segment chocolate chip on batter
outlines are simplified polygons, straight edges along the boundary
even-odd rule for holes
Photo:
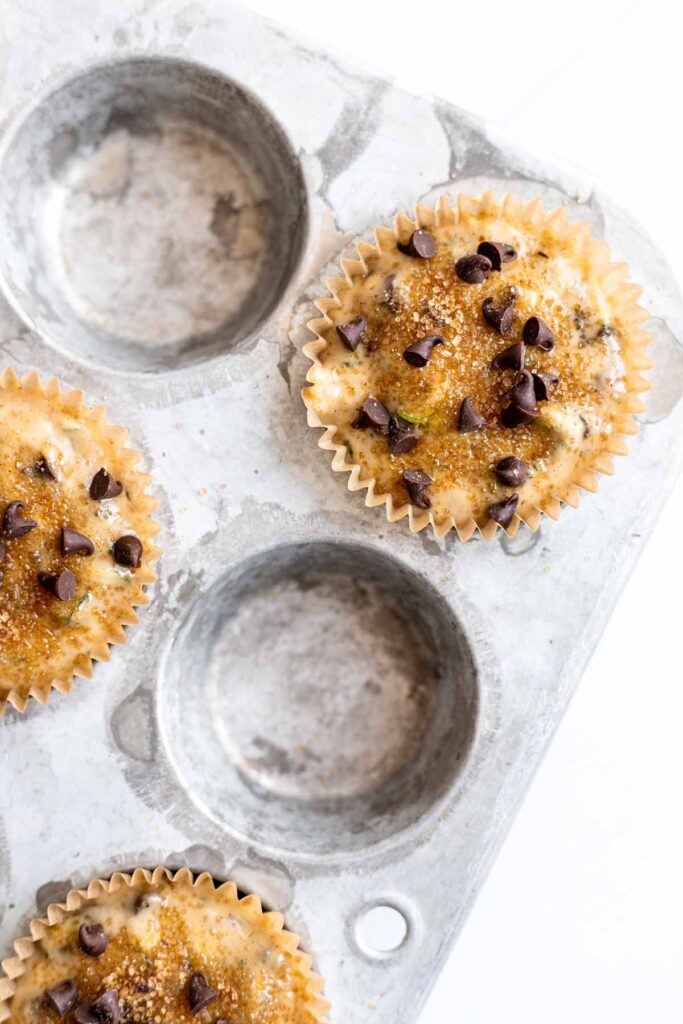
[[[397,274],[390,274],[385,278],[383,285],[383,292],[379,303],[393,308],[398,305],[398,300],[396,284]]]
[[[509,526],[513,519],[519,500],[519,495],[515,493],[499,501],[492,504],[488,507],[488,513],[491,519],[498,523],[505,529]]]
[[[485,417],[475,408],[471,397],[466,397],[461,404],[458,417],[457,428],[459,433],[464,434],[474,432],[484,428],[487,424]]]
[[[112,548],[114,560],[121,565],[130,568],[138,568],[141,564],[143,550],[143,546],[140,540],[134,535],[125,535],[115,541]]]
[[[345,324],[337,326],[336,330],[339,337],[342,341],[351,351],[355,351],[362,341],[367,327],[367,319],[362,315],[359,316]]]
[[[104,1024],[118,1024],[121,1014],[117,991],[112,989],[107,991],[97,1000],[92,1005],[93,1010],[100,1021]]]
[[[209,986],[205,975],[200,972],[196,972],[190,977],[188,993],[188,998],[191,1011],[194,1015],[198,1014],[218,997],[218,992],[214,990]]]
[[[121,1017],[121,1010],[118,997],[118,992],[111,988],[90,1005],[82,1004],[77,1007],[74,1015],[78,1024],[119,1024]]]
[[[10,539],[15,539],[27,533],[38,525],[35,521],[26,518],[22,515],[21,510],[26,508],[25,504],[21,501],[11,501],[6,508],[3,517],[2,532],[5,538]]]
[[[404,471],[402,479],[409,496],[411,503],[421,509],[429,509],[431,506],[431,502],[426,492],[429,487],[433,482],[432,478],[422,470],[416,469]]]
[[[455,269],[458,277],[466,283],[471,284],[479,284],[484,282],[488,277],[492,269],[492,261],[485,256],[478,254],[470,254],[462,257],[456,262]]]
[[[89,494],[92,499],[99,501],[109,499],[118,496],[122,491],[122,485],[103,467],[95,475],[90,485]]]
[[[371,428],[381,433],[386,433],[389,424],[390,414],[383,404],[371,395],[363,403],[359,410],[358,415],[352,424],[353,427],[359,429]]]
[[[523,338],[525,343],[531,346],[537,347],[546,352],[551,352],[554,348],[556,343],[556,339],[554,334],[550,328],[540,317],[533,316],[526,320],[523,330]]]
[[[477,253],[488,258],[492,265],[493,271],[500,271],[502,264],[508,263],[514,261],[517,257],[517,253],[513,246],[508,243],[502,242],[483,241],[478,245]]]
[[[85,1004],[81,1004],[75,1009],[74,1016],[77,1024],[100,1024],[99,1019],[95,1013],[92,1006]]]
[[[105,951],[109,942],[109,938],[102,925],[83,923],[79,929],[78,936],[80,947],[85,954],[90,957],[100,957]]]
[[[422,338],[410,344],[403,352],[403,358],[413,367],[421,368],[425,366],[431,357],[434,347],[445,343],[445,338],[438,334],[433,334]]]
[[[436,245],[434,239],[430,233],[423,229],[418,229],[411,234],[409,241],[406,243],[397,242],[397,247],[399,251],[409,256],[424,259],[432,258],[436,253]]]
[[[46,479],[53,480],[57,479],[54,472],[44,455],[40,455],[34,465],[34,470],[37,475]]]
[[[496,355],[492,361],[492,367],[496,369],[509,369],[520,370],[524,368],[525,354],[525,347],[523,342],[517,342]]]
[[[526,481],[528,477],[528,466],[524,461],[514,456],[509,456],[500,460],[494,468],[495,474],[500,483],[505,486],[516,487],[523,485]]]
[[[42,572],[37,573],[38,583],[61,601],[69,601],[75,596],[77,589],[77,580],[75,575],[68,569],[64,569],[58,573]]]
[[[526,411],[530,410],[534,410],[536,403],[536,397],[533,377],[530,371],[523,369],[517,373],[514,384],[508,391],[507,396],[511,404],[517,406]]]
[[[419,435],[410,424],[399,417],[395,416],[391,416],[389,421],[388,428],[389,443],[392,454],[398,456],[403,455],[412,450],[417,444],[419,440]]]
[[[88,537],[69,527],[62,527],[60,538],[61,553],[65,556],[72,554],[80,554],[88,556],[93,554],[95,549],[93,543]]]
[[[510,404],[501,411],[501,421],[504,426],[508,428],[513,428],[530,423],[537,418],[539,414],[537,409],[526,409],[514,404]]]
[[[506,335],[510,331],[514,318],[514,312],[515,300],[513,296],[501,306],[495,307],[493,297],[487,297],[482,304],[482,313],[487,323],[497,331],[502,336]]]
[[[559,376],[553,373],[533,372],[532,375],[534,383],[535,394],[538,401],[546,401],[559,384],[560,380]]]
[[[75,981],[71,979],[66,979],[55,986],[45,991],[45,996],[52,1008],[62,1017],[70,1010],[75,1002],[77,995],[77,987]]]

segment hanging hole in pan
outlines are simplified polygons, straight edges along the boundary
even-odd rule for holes
[[[129,371],[167,370],[188,365],[240,347],[272,313],[297,267],[307,225],[306,196],[299,162],[274,117],[248,91],[210,69],[174,59],[141,58],[97,66],[68,81],[33,107],[5,141],[0,158],[0,278],[20,315],[66,352],[96,364]]]
[[[272,548],[236,566],[199,598],[178,633],[163,670],[160,704],[162,732],[172,763],[189,795],[213,820],[252,843],[306,857],[344,856],[412,828],[450,789],[464,767],[475,730],[478,711],[478,678],[469,644],[453,612],[427,581],[387,555],[363,545],[318,542]]]
[[[353,926],[353,939],[355,944],[364,955],[372,959],[387,959],[399,952],[407,943],[410,933],[410,926],[408,918],[404,912],[392,903],[379,901],[357,913]]]

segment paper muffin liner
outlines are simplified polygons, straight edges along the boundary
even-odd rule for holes
[[[101,894],[111,894],[123,889],[147,891],[149,887],[157,886],[162,880],[168,880],[175,887],[195,890],[202,895],[220,894],[223,906],[239,906],[242,919],[265,930],[272,942],[292,964],[304,983],[305,1008],[310,1011],[311,1020],[325,1024],[330,1003],[322,997],[323,979],[312,970],[312,957],[299,949],[300,941],[298,935],[284,928],[284,916],[279,912],[263,910],[260,897],[254,894],[239,897],[237,886],[232,880],[217,884],[209,872],[202,872],[196,876],[186,867],[174,872],[161,865],[154,869],[136,868],[132,873],[116,872],[108,879],[94,879],[83,889],[74,889],[69,892],[64,903],[50,904],[45,917],[33,919],[29,926],[30,935],[14,940],[15,956],[3,960],[1,966],[5,976],[0,978],[0,1022],[7,1020],[11,1013],[11,1001],[16,988],[15,979],[26,972],[28,961],[51,927],[90,904],[96,904]]]
[[[477,533],[489,542],[496,534],[500,525],[491,519],[479,526],[474,517],[458,522],[451,516],[436,522],[433,510],[420,510],[408,501],[397,505],[391,494],[380,493],[375,478],[364,474],[363,467],[350,458],[346,445],[339,443],[336,424],[323,423],[313,405],[310,392],[315,385],[315,370],[322,365],[319,356],[329,345],[324,336],[334,325],[329,313],[342,304],[340,296],[353,286],[354,280],[369,274],[367,260],[395,248],[398,241],[418,229],[452,225],[494,212],[506,217],[519,229],[544,227],[576,253],[588,259],[587,274],[599,281],[618,312],[625,339],[621,345],[624,394],[614,418],[614,428],[602,450],[595,451],[587,465],[523,515],[516,513],[506,532],[512,538],[523,521],[533,532],[539,529],[543,514],[557,520],[563,505],[579,507],[581,491],[596,492],[599,475],[612,475],[614,471],[612,456],[628,454],[626,437],[639,433],[639,426],[632,416],[645,410],[641,396],[651,385],[641,373],[654,365],[646,352],[652,336],[641,327],[650,315],[638,302],[643,288],[628,281],[627,264],[611,262],[608,244],[592,238],[587,222],[570,223],[563,208],[546,213],[540,198],[526,203],[507,193],[498,204],[490,191],[478,196],[457,195],[453,203],[447,195],[441,195],[434,208],[418,202],[413,219],[401,212],[396,215],[393,227],[381,226],[374,230],[374,242],[356,241],[357,258],[340,258],[342,275],[325,281],[331,295],[313,301],[322,316],[309,320],[307,326],[317,336],[303,347],[303,352],[313,363],[307,374],[309,385],[302,390],[309,426],[325,430],[318,442],[320,448],[333,452],[332,467],[334,472],[348,474],[348,490],[366,490],[365,506],[385,506],[387,520],[392,523],[407,517],[411,532],[418,532],[430,525],[437,539],[454,530],[463,543]]]
[[[127,495],[135,502],[135,533],[144,546],[142,564],[135,570],[134,583],[115,620],[100,616],[99,635],[94,636],[88,654],[80,653],[71,664],[57,671],[48,679],[29,681],[22,688],[4,688],[0,678],[0,717],[10,703],[18,712],[24,712],[31,697],[40,703],[47,703],[53,689],[63,693],[72,691],[74,677],[89,678],[93,675],[93,661],[106,661],[111,659],[110,645],[126,643],[125,627],[139,623],[135,608],[149,604],[150,598],[144,589],[158,579],[151,567],[162,551],[151,542],[161,528],[149,517],[159,506],[158,500],[148,492],[152,477],[134,468],[141,457],[139,452],[126,446],[128,432],[125,428],[108,424],[106,411],[103,407],[86,405],[82,390],[63,391],[58,379],[52,378],[41,384],[38,373],[32,372],[20,379],[11,367],[0,374],[0,399],[14,391],[46,398],[55,407],[68,416],[78,415],[86,423],[95,443],[100,439],[115,448],[117,456],[117,474],[124,482]]]

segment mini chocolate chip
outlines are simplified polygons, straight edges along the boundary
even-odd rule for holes
[[[396,416],[391,416],[389,422],[388,427],[389,443],[392,454],[398,456],[403,455],[412,450],[417,444],[419,440],[419,436],[409,423]]]
[[[119,1024],[121,1017],[121,1010],[118,997],[118,992],[111,988],[90,1005],[82,1004],[76,1008],[75,1017],[78,1024]]]
[[[362,341],[367,327],[367,321],[364,316],[361,315],[343,325],[338,325],[336,329],[339,337],[342,341],[351,351],[355,351]]]
[[[149,993],[151,989],[148,983],[144,982],[138,982],[135,987],[137,992],[142,993]]]
[[[105,951],[109,942],[109,938],[102,925],[85,923],[80,926],[78,934],[79,943],[82,950],[88,957],[100,957]]]
[[[391,274],[385,279],[383,288],[382,303],[392,307],[397,304],[396,274]]]
[[[509,526],[513,519],[519,500],[519,495],[515,493],[501,500],[490,505],[488,511],[490,518],[497,522],[505,529]]]
[[[558,375],[552,373],[534,372],[532,374],[536,398],[540,401],[544,401],[548,399],[554,390],[559,384],[560,379]]]
[[[143,550],[143,546],[140,540],[134,535],[125,535],[115,541],[112,548],[114,560],[120,565],[131,568],[138,568],[141,564]]]
[[[77,987],[75,981],[71,979],[66,979],[55,986],[45,991],[45,996],[52,1007],[62,1017],[70,1010],[75,1002],[77,995]]]
[[[432,334],[418,340],[410,344],[403,352],[403,358],[413,367],[421,368],[425,366],[429,360],[435,346],[445,343],[445,338],[438,334]]]
[[[539,317],[533,316],[528,319],[524,325],[523,332],[523,338],[525,343],[531,346],[537,347],[546,352],[551,352],[554,348],[556,343],[556,339],[554,334],[548,325]]]
[[[386,433],[389,423],[390,414],[382,403],[372,396],[370,396],[363,403],[359,410],[358,416],[351,425],[359,429],[371,428],[382,433]]]
[[[455,269],[457,274],[460,279],[469,284],[479,284],[484,282],[488,277],[492,269],[491,261],[485,256],[478,254],[470,254],[462,257],[456,262]]]
[[[535,409],[536,400],[534,382],[531,372],[527,370],[521,370],[516,375],[514,384],[508,391],[507,396],[511,404],[515,405],[526,411]]]
[[[496,369],[508,369],[520,370],[524,368],[525,354],[525,347],[523,342],[517,342],[496,355],[492,361],[492,367]]]
[[[514,318],[514,311],[515,301],[513,297],[499,307],[495,307],[493,298],[487,297],[482,304],[482,313],[487,323],[497,331],[502,336],[506,335],[510,331]]]
[[[75,596],[77,589],[77,580],[75,575],[68,569],[64,569],[58,573],[42,572],[37,573],[38,583],[61,601],[69,601]]]
[[[196,1015],[212,1002],[218,997],[218,993],[209,986],[206,978],[203,973],[197,972],[190,977],[188,995],[191,1012]]]
[[[405,487],[408,493],[411,503],[422,509],[429,509],[431,506],[431,502],[425,491],[433,482],[432,478],[422,470],[416,469],[404,471],[402,478]]]
[[[427,231],[423,229],[418,229],[412,233],[409,240],[406,244],[399,242],[396,244],[399,251],[409,256],[424,259],[432,258],[436,253],[436,244],[431,234]]]
[[[99,1019],[90,1005],[86,1004],[81,1004],[75,1009],[74,1016],[77,1024],[100,1024]]]
[[[36,461],[34,465],[34,469],[37,475],[50,480],[55,480],[56,477],[52,469],[45,456],[41,455]]]
[[[21,510],[26,508],[25,504],[21,501],[11,501],[6,508],[3,517],[3,535],[8,539],[15,539],[27,533],[38,525],[35,521],[27,519],[21,514]]]
[[[539,414],[537,409],[525,409],[515,404],[511,404],[502,410],[501,415],[501,421],[504,426],[508,428],[514,428],[531,422],[537,418]]]
[[[99,1020],[104,1024],[118,1024],[121,1016],[121,1012],[118,998],[118,994],[116,990],[108,990],[91,1005]]]
[[[105,468],[101,468],[96,474],[90,485],[89,494],[91,498],[98,501],[112,498],[118,496],[122,491],[122,486]]]
[[[513,246],[508,243],[484,241],[478,245],[477,253],[488,258],[492,265],[493,271],[500,271],[502,264],[508,263],[514,261],[517,257],[517,253]]]
[[[523,485],[526,481],[528,477],[528,466],[524,461],[514,456],[509,456],[500,460],[494,468],[495,474],[500,483],[506,486],[515,487]]]
[[[485,417],[475,408],[471,397],[467,397],[462,401],[459,412],[457,427],[459,433],[464,434],[473,432],[484,428],[487,424]]]
[[[92,555],[95,549],[92,541],[84,535],[69,527],[62,527],[60,538],[60,543],[62,555],[66,556],[72,554]]]

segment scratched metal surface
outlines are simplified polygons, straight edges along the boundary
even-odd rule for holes
[[[56,376],[105,405],[145,454],[161,503],[164,551],[153,601],[110,662],[72,692],[0,722],[0,909],[2,954],[31,918],[72,886],[134,864],[184,864],[232,878],[284,913],[325,977],[333,1022],[399,1024],[415,1021],[681,464],[683,309],[670,270],[639,227],[575,172],[525,151],[446,102],[411,94],[223,1],[2,0],[0,26],[0,272],[6,299],[0,299],[0,363]],[[307,427],[299,393],[306,367],[300,351],[314,298],[345,244],[420,198],[487,187],[540,197],[588,220],[646,287],[658,362],[643,429],[614,478],[538,534],[463,546],[391,526],[340,485]],[[408,922],[407,938],[394,954],[373,955],[356,941],[355,921],[378,901],[399,907]]]

